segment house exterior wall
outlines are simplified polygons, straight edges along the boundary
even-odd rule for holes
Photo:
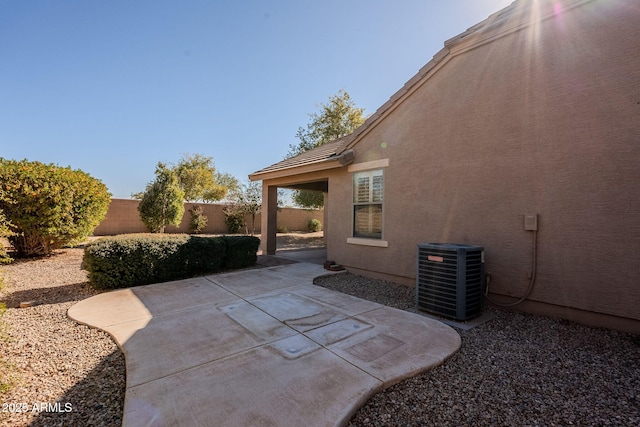
[[[112,199],[106,217],[93,232],[95,236],[113,235],[129,233],[142,233],[149,232],[140,218],[138,210],[139,201],[127,199]],[[201,233],[212,234],[224,234],[228,232],[223,211],[224,206],[219,204],[193,203],[185,203],[185,212],[179,226],[167,226],[165,232],[170,233],[188,233],[190,216],[189,210],[194,205],[200,205],[203,209],[203,214],[208,217],[207,225]],[[279,226],[285,226],[290,231],[307,231],[309,219],[318,219],[324,224],[323,211],[291,208],[283,208],[277,214]],[[255,232],[260,234],[261,226],[261,215],[257,214],[255,220]],[[247,226],[251,228],[251,219],[248,215],[245,220]]]
[[[640,173],[640,12],[634,1],[590,2],[564,11],[554,17],[473,48],[473,40],[453,46],[448,59],[412,94],[391,111],[355,144],[355,164],[382,159],[390,161],[385,170],[383,239],[389,247],[372,247],[346,243],[352,232],[352,175],[345,168],[334,171],[329,181],[328,257],[359,273],[414,284],[416,245],[428,242],[468,243],[485,246],[486,270],[491,273],[491,292],[496,296],[520,297],[526,292],[532,272],[532,232],[524,230],[524,214],[538,214],[536,281],[528,301],[520,306],[526,310],[567,317],[588,323],[640,332]]]

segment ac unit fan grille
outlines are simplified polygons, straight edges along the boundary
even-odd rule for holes
[[[476,246],[449,244],[423,244],[418,247],[416,295],[416,303],[419,308],[437,315],[458,320],[468,320],[481,314],[483,301],[484,270],[483,265],[483,248]]]

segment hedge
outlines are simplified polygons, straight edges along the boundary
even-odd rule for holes
[[[224,270],[248,267],[255,264],[260,240],[251,236],[232,236],[206,237],[182,235],[133,234],[100,239],[87,245],[84,250],[83,265],[89,274],[89,281],[92,286],[99,289],[114,289],[181,279],[201,275],[215,273]]]
[[[225,240],[226,244],[227,253],[224,259],[223,266],[225,270],[244,268],[254,265],[257,260],[257,252],[260,242],[260,238],[249,236],[224,236],[223,239]]]

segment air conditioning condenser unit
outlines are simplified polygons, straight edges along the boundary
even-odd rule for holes
[[[416,304],[418,308],[435,315],[459,321],[469,320],[478,316],[482,313],[484,286],[484,248],[480,246],[446,243],[427,243],[418,245],[417,256],[416,295]]]

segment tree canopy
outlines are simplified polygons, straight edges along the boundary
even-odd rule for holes
[[[154,181],[148,184],[138,208],[142,220],[150,231],[163,233],[166,225],[179,225],[182,219],[184,212],[184,197],[185,193],[180,187],[176,173],[170,168],[159,161],[155,171],[156,177]]]
[[[306,127],[299,127],[296,136],[300,141],[297,145],[290,145],[287,159],[350,134],[365,122],[364,108],[358,108],[346,90],[340,90],[337,94],[329,97],[328,103],[320,105],[319,111],[309,114],[310,120]],[[323,206],[323,196],[321,192],[305,190],[295,190],[292,196],[294,203],[300,206],[308,208],[318,208]]]
[[[229,214],[234,214],[249,215],[251,218],[251,235],[253,235],[255,231],[255,216],[260,213],[262,208],[262,188],[259,182],[251,182],[246,185],[242,185],[230,192],[229,199],[226,210]]]
[[[208,202],[222,200],[230,189],[238,185],[237,179],[228,174],[223,174],[216,172],[212,157],[208,157],[200,154],[185,154],[176,165],[172,167],[178,179],[179,184],[185,194],[184,197],[186,201],[193,201],[202,200]]]
[[[290,145],[290,149],[287,157],[292,157],[306,151],[350,134],[366,120],[364,113],[364,108],[358,108],[352,100],[349,94],[344,90],[340,90],[337,94],[329,97],[328,103],[320,105],[319,111],[309,114],[310,120],[306,127],[299,127],[295,136],[301,141],[296,145]]]
[[[218,201],[224,199],[229,191],[238,187],[239,183],[237,179],[230,174],[217,172],[212,157],[205,156],[201,154],[184,154],[176,165],[163,164],[163,166],[174,173],[178,181],[178,184],[184,193],[184,200],[189,202],[200,201],[209,202]],[[131,194],[133,198],[142,199],[144,192]]]

